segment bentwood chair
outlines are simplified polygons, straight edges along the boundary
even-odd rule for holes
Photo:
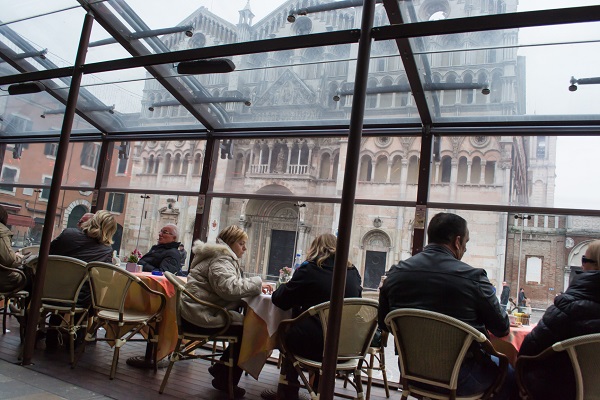
[[[377,326],[378,303],[376,300],[360,298],[344,298],[340,330],[340,336],[338,344],[336,371],[341,374],[353,374],[353,381],[349,381],[354,387],[357,393],[357,398],[363,398],[363,390],[361,378],[361,371],[365,362],[365,359]],[[286,345],[284,340],[279,340],[279,346],[281,354],[288,359],[297,371],[312,399],[318,399],[318,388],[312,386],[309,379],[303,371],[320,375],[322,371],[322,362],[308,359],[293,353]],[[321,323],[324,335],[326,336],[329,316],[330,302],[325,302],[310,308],[295,318],[282,321],[278,329],[280,338],[285,338],[287,331],[304,318],[318,318]],[[336,397],[355,398],[342,393],[336,393]],[[286,380],[280,379],[280,383]]]
[[[85,346],[85,342],[96,340],[114,343],[114,352],[109,379],[114,379],[121,347],[128,341],[146,341],[151,348],[152,362],[155,372],[157,371],[156,360],[159,326],[166,301],[165,295],[148,287],[139,277],[111,264],[100,262],[89,262],[88,267],[88,273],[90,281],[92,296],[92,304],[94,311],[93,322],[87,331],[86,338],[79,354],[83,353]],[[143,311],[133,310],[126,307],[126,301],[129,290],[134,285],[139,285],[144,296],[148,296],[148,308]],[[108,334],[104,338],[98,337],[94,340],[94,334],[100,326],[104,328]],[[137,334],[145,334],[146,337],[134,338]]]
[[[424,310],[407,308],[394,310],[386,316],[385,322],[393,335],[398,353],[401,373],[402,399],[406,400],[409,395],[417,398],[446,399],[488,399],[498,391],[505,379],[508,365],[508,358],[504,355],[497,352],[484,334],[464,322],[443,314]],[[496,356],[500,359],[500,374],[490,388],[483,392],[467,396],[457,396],[456,392],[460,367],[467,354],[470,347],[474,342],[479,343],[486,352]]]
[[[178,330],[178,340],[175,349],[171,354],[169,358],[169,364],[161,385],[159,391],[162,394],[167,384],[170,374],[175,362],[196,359],[208,360],[212,363],[219,363],[225,365],[228,369],[228,392],[230,400],[234,398],[233,379],[233,369],[234,365],[233,352],[229,352],[230,356],[226,361],[219,360],[223,353],[218,350],[216,346],[210,346],[213,350],[208,353],[201,353],[202,347],[209,342],[223,342],[223,350],[226,343],[230,345],[238,341],[237,336],[224,334],[229,329],[231,322],[231,317],[229,313],[226,309],[212,303],[199,299],[193,295],[184,287],[184,283],[172,273],[164,271],[164,275],[176,289],[176,314]],[[181,320],[181,302],[184,297],[191,299],[192,301],[205,307],[213,312],[215,316],[222,315],[225,321],[225,325],[219,330],[210,334],[201,334],[193,332],[188,332],[183,328]]]
[[[7,274],[10,273],[17,274],[14,276],[19,276],[22,283],[19,287],[15,287],[13,290],[5,292],[0,292],[0,301],[4,301],[2,312],[3,314],[2,328],[3,334],[6,334],[6,326],[7,316],[13,316],[19,319],[20,329],[20,335],[21,341],[23,341],[25,329],[25,325],[23,319],[25,318],[26,308],[26,300],[30,293],[25,290],[21,290],[26,286],[26,277],[24,272],[16,268],[11,268],[0,264],[0,269]],[[17,311],[12,311],[10,306],[12,302],[16,307]]]
[[[519,356],[516,365],[517,381],[521,398],[527,400],[534,399],[526,383],[525,372],[530,368],[534,368],[536,363],[543,362],[558,353],[565,352],[570,359],[575,378],[576,400],[595,400],[600,399],[600,373],[598,369],[598,363],[600,359],[600,333],[571,338],[556,343],[539,354],[534,356]]]

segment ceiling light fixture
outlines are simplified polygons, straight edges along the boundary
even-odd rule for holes
[[[43,84],[39,82],[26,82],[28,83],[13,84],[8,87],[8,93],[11,95],[15,95],[28,94],[37,93],[43,91],[45,88]]]
[[[354,7],[363,6],[365,0],[342,0],[325,4],[306,7],[295,10],[291,10],[287,18],[288,22],[292,23],[296,21],[296,16],[303,16],[312,13],[322,12]],[[384,0],[376,0],[375,3],[382,3]]]
[[[481,93],[485,95],[491,94],[488,83],[475,83],[447,82],[449,83],[441,82],[433,82],[431,83],[425,83],[423,86],[424,91],[458,90],[477,90],[481,89]],[[378,87],[371,87],[366,89],[366,94],[369,95],[373,94],[396,93],[407,93],[412,91],[410,85],[406,84],[401,84]],[[355,90],[351,89],[349,90],[340,90],[333,95],[333,101],[340,101],[342,95],[353,95]]]
[[[228,73],[234,71],[236,67],[234,63],[230,60],[225,58],[219,58],[215,59],[210,59],[182,62],[177,65],[177,72],[180,74],[189,74],[196,75],[200,74],[223,73]]]

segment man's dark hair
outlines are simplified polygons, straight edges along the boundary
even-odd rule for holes
[[[7,224],[8,216],[8,214],[5,208],[1,205],[0,206],[0,223],[4,224],[5,225]]]
[[[466,220],[456,214],[448,213],[438,213],[433,217],[428,226],[427,234],[428,234],[428,243],[445,244],[451,244],[457,236],[465,237],[467,230],[467,224]]]

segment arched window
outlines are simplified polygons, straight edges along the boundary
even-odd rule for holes
[[[376,108],[377,106],[377,94],[367,94],[366,101],[366,108]],[[375,79],[369,79],[368,84],[368,88],[373,88],[377,87],[377,80]]]
[[[392,165],[390,173],[390,182],[395,183],[399,183],[401,178],[402,161],[402,157],[400,156],[395,156],[393,159]]]
[[[192,174],[195,175],[200,175],[201,173],[201,169],[202,165],[201,160],[201,153],[200,155],[199,153],[195,155],[194,160]]]
[[[172,174],[180,174],[181,172],[181,154],[176,154],[172,164],[171,171]]]
[[[387,157],[383,156],[382,156],[378,158],[376,163],[374,177],[373,181],[376,182],[381,183],[385,183],[387,179],[387,173],[388,169],[387,162],[388,161]]]
[[[494,185],[496,161],[487,161],[485,167],[485,184],[488,185]]]
[[[164,172],[165,174],[169,174],[171,171],[171,154],[166,154],[165,159],[165,163]]]
[[[240,153],[238,153],[235,158],[234,176],[237,177],[242,177],[243,175],[243,155]]]
[[[332,82],[329,86],[328,95],[326,102],[329,109],[336,109],[338,102],[334,100],[334,96],[336,96],[338,91],[338,87],[336,83]]]
[[[418,177],[419,161],[418,157],[414,155],[410,157],[409,161],[407,179],[407,183],[410,184],[417,184],[418,181]]]
[[[332,178],[333,180],[337,180],[338,174],[339,156],[339,154],[335,154],[334,157],[333,163]]]
[[[502,77],[500,73],[494,73],[492,78],[490,90],[491,90],[490,97],[490,102],[493,103],[500,103],[502,100]]]
[[[473,89],[462,89],[461,92],[461,103],[466,104],[472,104],[473,102]],[[466,74],[464,77],[464,83],[469,84],[473,83],[473,78],[471,74]]]
[[[372,173],[372,164],[370,156],[364,154],[361,158],[359,173],[359,181],[371,181]]]
[[[481,159],[478,157],[474,157],[472,161],[471,169],[471,173],[470,180],[471,184],[479,184],[481,176]]]
[[[444,91],[443,100],[443,104],[446,105],[454,105],[456,102],[456,90],[449,89],[445,89]],[[454,85],[456,82],[456,78],[454,75],[450,75],[446,78],[446,82],[450,85]]]
[[[321,160],[319,174],[319,179],[329,179],[329,173],[331,165],[331,159],[329,154],[327,153],[326,153],[322,155]]]
[[[381,93],[380,98],[380,105],[378,105],[382,108],[387,108],[392,107],[393,93],[389,92],[390,93]],[[382,80],[382,87],[384,88],[388,88],[392,86],[392,80],[387,77]]]
[[[183,158],[181,174],[183,175],[187,175],[189,168],[189,158],[190,158],[189,154],[185,154]]]
[[[462,184],[466,183],[467,181],[467,174],[468,170],[467,161],[466,157],[463,156],[459,158],[459,160],[457,174],[457,183]]]
[[[147,168],[146,173],[149,173],[150,174],[154,172],[154,155],[150,155],[148,159]]]
[[[441,161],[441,173],[439,178],[441,182],[446,183],[450,183],[451,179],[451,157],[449,156],[444,156]]]
[[[404,91],[399,93],[400,99],[400,106],[408,106],[409,92],[404,92]],[[406,77],[402,77],[399,81],[399,85],[402,87],[408,87],[408,82]]]
[[[482,94],[480,89],[476,93],[476,103],[479,104],[485,104],[486,102],[486,98],[487,96]],[[479,84],[484,85],[489,84],[487,78],[486,74],[482,72],[478,75],[478,79],[477,81]]]

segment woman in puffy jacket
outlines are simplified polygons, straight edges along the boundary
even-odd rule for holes
[[[578,273],[566,291],[555,298],[554,304],[547,309],[543,317],[534,329],[525,339],[519,351],[519,355],[536,355],[559,341],[587,334],[600,333],[600,240],[596,240],[589,244],[582,261],[583,271]],[[559,399],[564,400],[575,399],[575,382],[571,364],[566,353],[561,352],[546,360],[534,363],[529,361],[525,370],[525,383],[534,395],[534,399],[541,399],[546,400]]]
[[[259,276],[244,278],[240,263],[240,259],[246,250],[247,234],[239,226],[230,226],[220,231],[215,244],[204,243],[198,240],[194,243],[192,250],[194,257],[189,270],[188,278],[185,288],[198,298],[213,303],[229,310],[233,322],[226,334],[238,336],[238,342],[227,349],[221,359],[225,360],[229,358],[229,352],[233,351],[234,365],[234,394],[236,398],[244,396],[245,390],[237,386],[242,373],[241,369],[237,365],[241,341],[243,316],[239,312],[243,297],[259,295],[263,290],[270,292],[271,286],[262,282]],[[184,297],[181,306],[182,323],[186,332],[213,333],[219,330],[226,324],[222,315],[216,314],[212,310]],[[214,378],[211,384],[218,390],[227,391],[228,377],[228,369],[222,364],[216,364],[208,369]]]
[[[20,267],[21,257],[12,250],[12,234],[6,225],[8,218],[8,214],[4,207],[0,206],[0,264],[6,267],[13,268]],[[4,270],[0,270],[0,293],[8,293],[19,290],[25,287],[27,283],[25,278],[17,272],[9,272]]]

